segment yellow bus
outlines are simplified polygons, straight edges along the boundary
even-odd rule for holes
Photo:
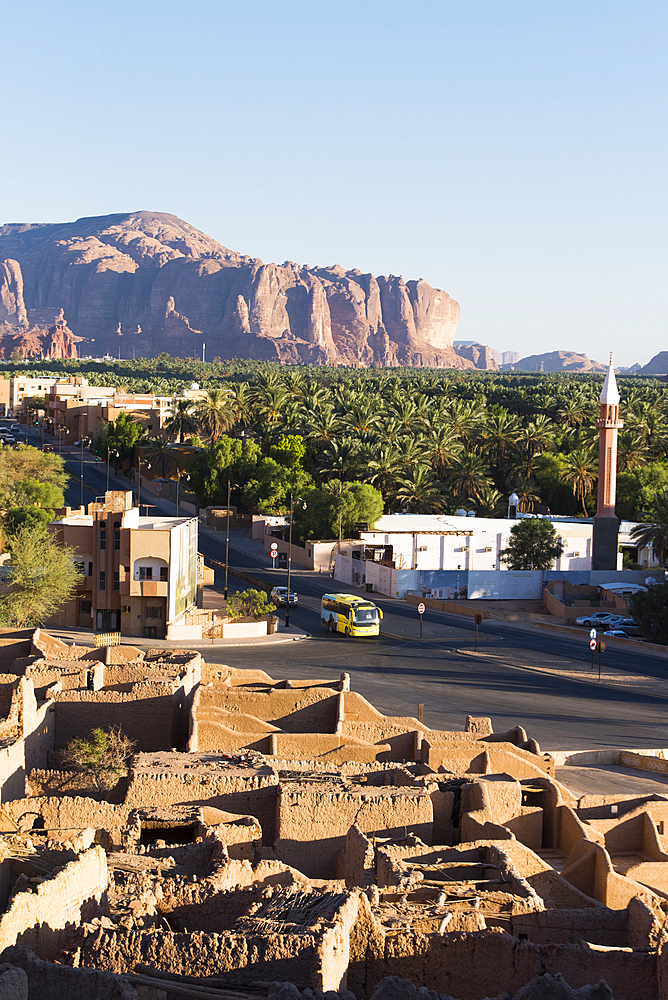
[[[321,622],[324,627],[328,627],[331,632],[342,632],[348,637],[375,636],[379,635],[380,627],[380,621],[383,616],[382,611],[371,602],[356,596],[347,594],[326,594],[322,596],[321,607]]]

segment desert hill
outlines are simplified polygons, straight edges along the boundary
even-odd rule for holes
[[[87,353],[153,356],[165,350],[176,356],[199,356],[205,340],[207,358],[242,357],[290,362],[360,365],[398,365],[473,368],[475,362],[454,352],[452,344],[459,316],[459,305],[446,293],[422,281],[372,275],[335,266],[309,268],[295,263],[271,264],[230,250],[173,215],[148,211],[82,219],[64,224],[6,224],[0,230],[0,312],[0,351],[5,357],[30,327],[30,313],[56,312],[61,318],[61,331],[73,338],[66,347],[76,355],[75,338],[96,341]]]
[[[606,366],[589,358],[586,354],[581,354],[565,351],[555,351],[547,353],[525,357],[511,365],[504,365],[503,368],[513,368],[518,371],[572,372],[592,372],[607,371]]]

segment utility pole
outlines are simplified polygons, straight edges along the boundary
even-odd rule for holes
[[[202,361],[204,364],[205,360],[205,342],[203,342],[202,345]]]
[[[293,495],[291,491],[290,498],[290,510],[289,533],[288,565],[287,570],[287,584],[286,607],[286,620],[285,622],[286,628],[289,627],[290,605],[290,591],[291,569],[292,530],[293,520]]]
[[[227,603],[228,591],[228,574],[229,552],[229,526],[230,504],[231,485],[228,477],[227,490],[226,530],[226,540],[225,563],[224,599]]]

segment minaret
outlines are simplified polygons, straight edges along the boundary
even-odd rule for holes
[[[616,382],[611,353],[609,367],[600,397],[600,416],[596,423],[599,433],[599,467],[597,512],[594,518],[593,525],[592,570],[616,571],[617,565],[619,520],[615,513],[617,462],[617,442],[619,429],[623,427],[623,422],[619,418],[619,408],[620,396]]]

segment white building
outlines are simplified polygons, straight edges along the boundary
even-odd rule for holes
[[[548,579],[550,574],[510,571],[500,558],[501,551],[507,547],[511,530],[517,520],[453,515],[391,514],[380,518],[371,530],[361,532],[358,549],[337,556],[335,577],[342,582],[360,586],[364,584],[376,591],[393,596],[404,596],[408,590],[429,591],[440,597],[526,597],[543,592],[541,578]],[[591,519],[552,516],[548,518],[554,525],[565,549],[550,573],[559,576],[574,574],[590,575],[593,525]],[[620,526],[620,547],[628,549],[634,560],[647,569],[657,565],[651,550],[638,548],[629,535],[635,523],[622,522]],[[623,555],[620,551],[618,569],[622,569]]]

